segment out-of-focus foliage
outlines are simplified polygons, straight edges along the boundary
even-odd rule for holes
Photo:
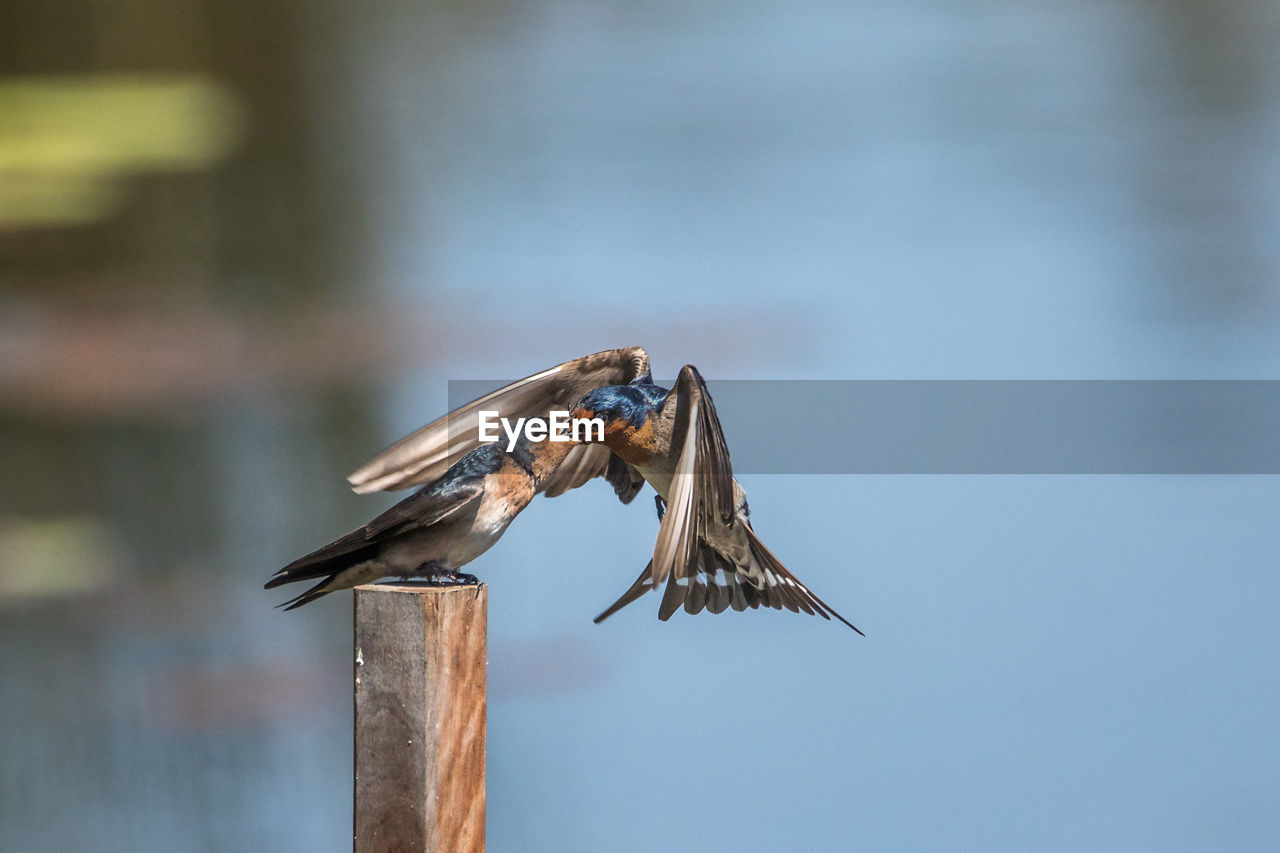
[[[95,76],[0,78],[0,227],[85,223],[112,215],[126,195],[129,177],[149,171],[179,171],[205,169],[227,156],[243,133],[245,116],[231,93],[211,80],[192,75],[140,74],[132,75],[111,74]]]

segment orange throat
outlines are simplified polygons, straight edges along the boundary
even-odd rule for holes
[[[657,437],[653,427],[652,417],[639,429],[625,422],[617,421],[608,424],[605,429],[604,442],[609,449],[625,462],[635,466],[645,465],[658,454]]]

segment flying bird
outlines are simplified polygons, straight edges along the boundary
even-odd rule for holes
[[[570,414],[576,418],[600,418],[604,421],[603,444],[635,470],[658,492],[660,525],[652,559],[629,590],[595,620],[600,621],[665,582],[658,618],[666,620],[681,606],[688,613],[770,607],[835,618],[858,633],[863,633],[806,587],[774,556],[752,529],[745,492],[733,475],[729,454],[717,414],[703,378],[693,365],[684,365],[672,391],[647,382],[599,388],[587,393]]]

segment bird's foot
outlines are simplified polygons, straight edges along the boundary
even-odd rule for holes
[[[481,582],[475,575],[435,566],[425,567],[417,577],[428,585],[437,586],[477,585]]]

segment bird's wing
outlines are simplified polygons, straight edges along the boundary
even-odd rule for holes
[[[628,504],[643,487],[645,483],[643,476],[633,467],[612,453],[603,443],[580,444],[572,448],[549,479],[541,485],[540,491],[550,497],[556,497],[582,485],[596,477],[603,477],[611,484],[622,503]]]
[[[734,483],[728,450],[709,392],[696,368],[687,364],[681,371],[671,394],[677,395],[671,452],[679,453],[666,508],[655,543],[652,573],[654,586],[667,583],[659,615],[664,620],[684,602],[695,577],[699,574],[699,542],[710,527],[735,523]]]
[[[609,385],[624,385],[649,373],[648,354],[639,346],[605,351],[575,359],[509,384],[457,409],[397,441],[347,477],[357,493],[400,489],[433,481],[442,475],[451,463],[482,443],[479,437],[479,411],[496,411],[505,418],[545,417],[552,408],[565,410],[594,388]],[[542,489],[553,497],[592,478],[610,473],[610,454],[589,446],[581,446],[571,450],[555,475]],[[609,477],[622,498],[621,478]]]
[[[479,499],[483,494],[485,486],[484,476],[480,475],[423,490],[398,503],[365,525],[364,530],[367,539],[373,539],[389,533],[402,532],[410,528],[432,526],[454,515]]]

